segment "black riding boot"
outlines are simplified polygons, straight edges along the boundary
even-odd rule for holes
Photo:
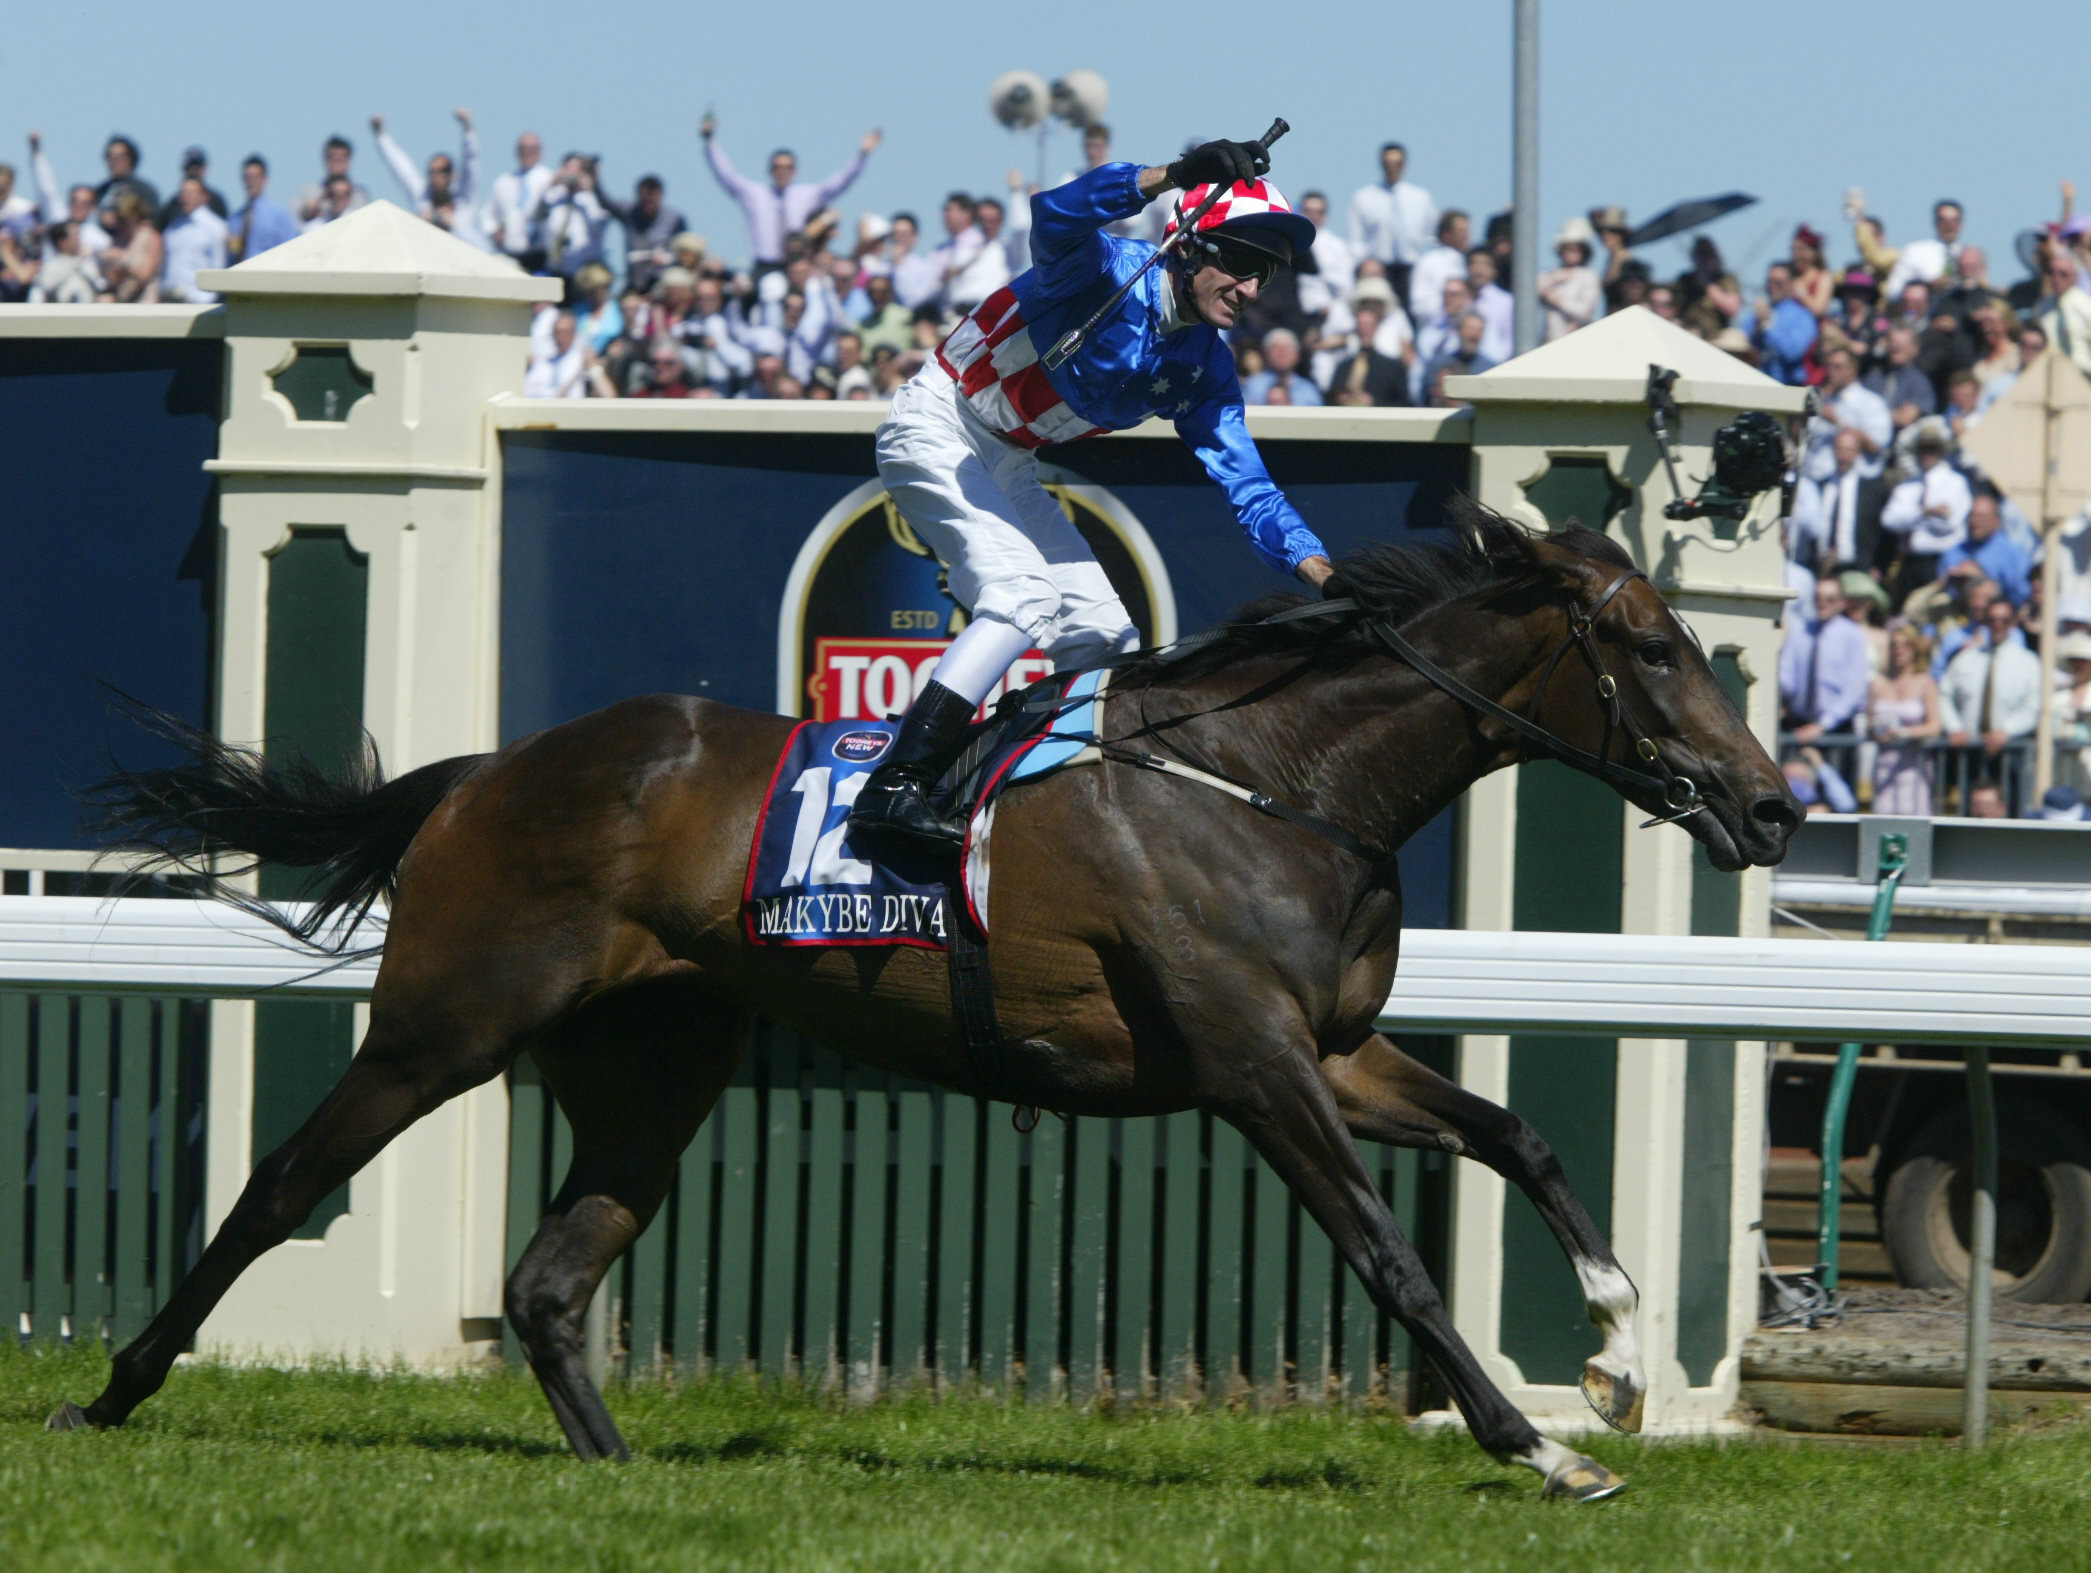
[[[931,790],[963,750],[976,705],[932,679],[907,712],[888,756],[873,772],[858,795],[848,821],[850,841],[857,849],[876,853],[882,848],[909,846],[953,851],[963,843],[965,826],[943,819],[930,800]]]

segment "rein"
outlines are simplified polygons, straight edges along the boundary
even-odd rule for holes
[[[1365,631],[1391,654],[1463,706],[1510,728],[1521,740],[1519,758],[1523,763],[1535,746],[1618,787],[1656,793],[1673,812],[1647,819],[1640,828],[1682,821],[1707,807],[1694,781],[1669,767],[1659,748],[1627,712],[1595,638],[1596,623],[1626,584],[1649,577],[1635,568],[1617,577],[1587,613],[1571,599],[1568,605],[1569,633],[1546,662],[1535,694],[1523,716],[1487,697],[1421,653],[1397,628],[1379,618],[1363,615]],[[1252,786],[1198,766],[1159,734],[1188,722],[1262,700],[1283,689],[1305,671],[1303,664],[1234,699],[1158,723],[1146,722],[1121,738],[1097,740],[1103,757],[1214,787],[1273,817],[1306,829],[1373,866],[1375,877],[1394,862],[1395,853],[1368,844],[1332,822],[1285,803]],[[1537,718],[1556,671],[1572,648],[1581,653],[1605,708],[1605,730],[1596,753],[1560,738]],[[1336,598],[1289,609],[1258,621],[1257,628],[1320,616],[1364,614],[1354,598]],[[1165,646],[1164,659],[1174,659],[1226,637],[1229,630],[1213,630]],[[1609,758],[1615,731],[1631,741],[1635,755],[1656,769],[1641,769]],[[1024,703],[1023,714],[1044,714],[1081,702],[1050,694]],[[1125,747],[1140,737],[1155,737],[1177,760]],[[1149,650],[1101,664],[1116,667],[1157,656]]]

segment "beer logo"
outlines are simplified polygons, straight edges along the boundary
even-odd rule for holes
[[[832,750],[836,758],[849,762],[864,763],[877,759],[891,743],[892,734],[884,731],[860,730],[846,733],[835,740]]]
[[[943,570],[878,481],[872,479],[843,498],[812,530],[798,555],[787,583],[779,626],[777,709],[817,720],[889,720],[903,713],[927,682],[937,660],[968,619],[950,594]],[[1175,606],[1166,568],[1145,529],[1114,495],[1053,466],[1041,465],[1041,478],[1092,549],[1147,646],[1175,638]],[[1021,658],[983,704],[983,714],[1007,690],[1021,688],[1051,673],[1051,661],[1034,649]],[[884,734],[853,731],[836,744],[839,758],[843,744]]]

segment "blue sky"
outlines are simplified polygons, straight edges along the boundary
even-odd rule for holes
[[[987,84],[1002,71],[1096,69],[1110,81],[1119,155],[1162,162],[1190,135],[1254,135],[1277,113],[1293,123],[1274,175],[1289,193],[1320,185],[1342,205],[1390,137],[1410,145],[1413,174],[1444,203],[1485,213],[1508,205],[1511,3],[1334,0],[1294,7],[1223,0],[1160,6],[1073,0],[1019,7],[931,0],[773,5],[605,0],[584,7],[515,0],[497,6],[213,0],[170,7],[120,0],[114,7],[21,7],[0,39],[0,160],[23,164],[25,132],[41,129],[62,181],[98,175],[102,139],[121,128],[144,144],[147,176],[165,183],[186,143],[203,143],[222,189],[234,186],[238,158],[261,149],[285,186],[310,177],[324,136],[339,128],[358,142],[358,176],[380,194],[397,193],[367,147],[374,110],[417,158],[454,141],[453,104],[474,108],[495,169],[525,126],[540,130],[551,153],[573,146],[601,153],[614,190],[653,169],[697,227],[744,255],[741,227],[704,168],[693,127],[715,105],[724,146],[751,172],[778,143],[793,145],[811,174],[835,168],[873,124],[888,138],[844,209],[914,207],[928,219],[946,189],[998,190],[1008,167],[1035,168],[1036,142],[1004,132],[986,111]],[[1543,0],[1542,190],[1545,233],[1572,212],[1615,201],[1640,218],[1677,199],[1743,188],[1764,200],[1714,228],[1732,262],[1761,266],[1803,216],[1832,231],[1834,260],[1853,254],[1839,215],[1844,187],[1860,184],[1896,239],[1926,231],[1933,198],[1959,197],[1999,279],[2020,276],[2008,246],[2018,228],[2056,216],[2058,180],[2074,175],[2091,196],[2091,103],[2082,90],[2091,11],[2079,0],[1998,0],[1977,9],[1929,0],[1882,5],[1764,0],[1750,7],[1630,0]],[[1049,151],[1056,175],[1078,157],[1075,136],[1059,130]],[[1683,260],[1674,244],[1650,253],[1665,270]]]

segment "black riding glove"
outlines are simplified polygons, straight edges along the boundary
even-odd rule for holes
[[[1262,143],[1219,140],[1200,145],[1166,167],[1171,186],[1180,191],[1188,191],[1199,184],[1212,183],[1226,185],[1254,179],[1268,171],[1270,164],[1268,152]]]

